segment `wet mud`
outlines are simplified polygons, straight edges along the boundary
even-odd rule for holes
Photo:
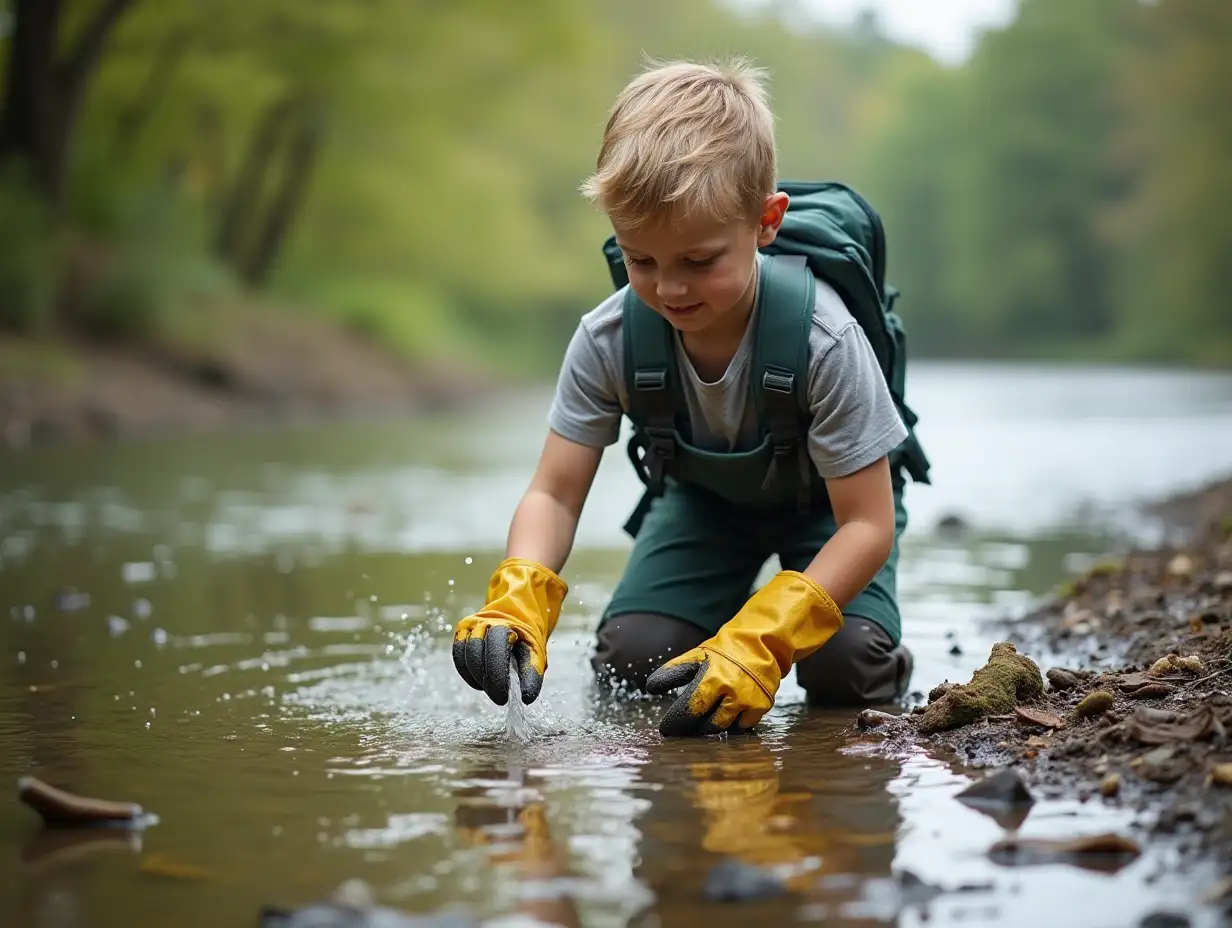
[[[1151,511],[1168,520],[1167,545],[1100,562],[1020,619],[999,624],[1004,642],[994,645],[987,664],[968,681],[942,681],[906,715],[863,712],[856,724],[890,750],[926,747],[961,765],[991,774],[975,786],[971,803],[1007,820],[1022,820],[1035,797],[1110,804],[1133,813],[1129,833],[1043,845],[1008,838],[988,854],[1027,863],[1051,860],[1114,868],[1154,841],[1170,841],[1179,865],[1214,864],[1224,875],[1203,901],[1219,906],[1232,921],[1232,479]]]

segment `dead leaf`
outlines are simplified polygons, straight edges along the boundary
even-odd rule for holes
[[[1213,730],[1215,719],[1213,711],[1209,705],[1204,705],[1179,721],[1171,722],[1158,721],[1158,716],[1153,714],[1140,713],[1140,709],[1135,710],[1134,715],[1124,723],[1124,731],[1131,737],[1143,744],[1161,745],[1177,741],[1188,741],[1201,740],[1209,736]]]
[[[1015,710],[1015,715],[1020,723],[1039,726],[1044,728],[1057,729],[1064,727],[1064,720],[1051,712],[1041,709],[1023,706],[1018,706]]]
[[[1147,699],[1164,698],[1173,693],[1175,688],[1165,683],[1159,682],[1155,682],[1137,688],[1125,694],[1132,699]]]

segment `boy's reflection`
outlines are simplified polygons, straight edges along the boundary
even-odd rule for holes
[[[825,874],[847,874],[872,877],[889,877],[895,854],[895,838],[902,819],[897,802],[886,786],[900,771],[900,765],[884,756],[841,753],[849,734],[845,726],[810,722],[804,728],[794,730],[785,738],[766,741],[754,736],[697,746],[684,757],[688,779],[684,795],[700,814],[702,848],[714,856],[696,857],[687,846],[689,828],[648,827],[647,834],[657,838],[644,851],[642,871],[649,876],[662,863],[696,886],[719,857],[732,857],[754,866],[774,868],[793,889],[806,893]],[[663,755],[644,771],[647,778],[679,780]],[[679,873],[682,861],[695,860],[695,874]],[[666,804],[648,814],[662,817],[671,807]]]

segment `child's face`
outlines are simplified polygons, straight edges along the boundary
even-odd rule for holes
[[[697,217],[649,223],[632,231],[617,231],[616,239],[624,254],[631,286],[639,298],[681,332],[698,333],[738,316],[741,324],[754,299],[756,250],[773,242],[787,204],[787,195],[779,193],[767,198],[760,223],[723,222]]]

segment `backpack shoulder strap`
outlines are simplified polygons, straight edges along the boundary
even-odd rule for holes
[[[758,317],[753,360],[753,396],[759,419],[769,431],[774,455],[763,485],[767,489],[776,479],[784,479],[794,468],[797,473],[798,487],[797,502],[801,511],[808,510],[811,487],[811,463],[807,450],[807,428],[804,412],[810,408],[807,394],[808,346],[816,293],[813,273],[803,256],[767,256],[762,264],[758,296]]]
[[[622,303],[623,372],[629,404],[628,416],[634,427],[634,435],[628,446],[628,453],[635,470],[652,493],[662,492],[664,477],[675,456],[675,441],[678,410],[683,404],[670,324],[647,306],[628,287]]]

